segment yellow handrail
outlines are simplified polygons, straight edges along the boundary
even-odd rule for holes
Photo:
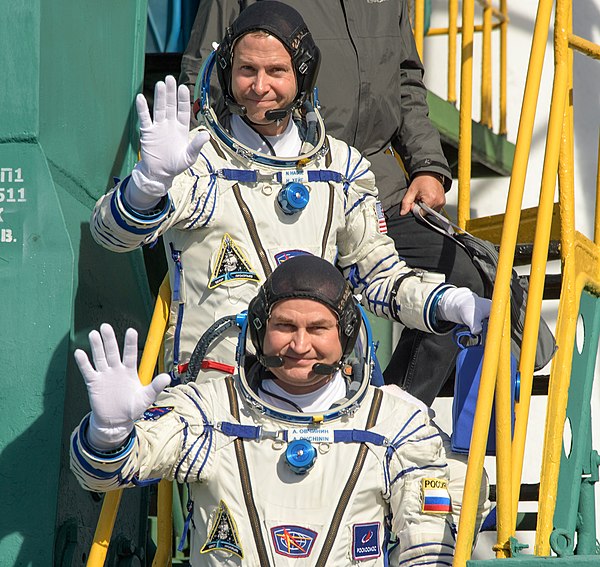
[[[527,167],[542,73],[543,63],[552,7],[552,0],[542,0],[538,6],[530,59],[516,146],[505,217],[512,221],[503,227],[500,246],[499,263],[493,297],[480,385],[480,389],[476,411],[470,452],[454,562],[454,567],[463,567],[470,556],[478,501],[475,496],[479,492],[484,456],[494,391],[495,372],[498,367],[500,338],[509,298],[510,281],[524,190]],[[519,419],[519,407],[515,424],[515,441],[520,427],[526,426],[526,420]],[[520,485],[520,468],[518,474],[512,473],[513,490]],[[514,515],[516,511],[516,503],[512,505]]]
[[[425,34],[424,25],[424,17],[425,5],[424,0],[415,0],[414,29],[415,41],[419,55],[423,60],[424,52],[424,36],[433,36],[448,35],[447,90],[447,100],[453,104],[457,102],[456,85],[456,51],[458,34],[482,33],[482,52],[481,111],[480,122],[491,129],[493,128],[492,107],[492,31],[500,29],[499,84],[498,94],[499,100],[499,134],[506,134],[506,92],[507,88],[506,73],[506,64],[507,25],[509,21],[507,6],[507,0],[500,0],[499,7],[494,6],[491,0],[475,0],[482,10],[482,24],[474,24],[474,7],[468,11],[472,13],[472,18],[468,22],[465,30],[464,17],[462,21],[463,25],[458,26],[458,0],[448,0],[448,27],[430,27]],[[461,82],[461,90],[465,85],[472,91],[472,79],[467,86]],[[470,45],[468,57],[473,55],[473,47]],[[463,53],[461,59],[463,63],[466,55]],[[472,39],[465,44],[473,44]],[[469,119],[471,119],[471,114],[469,109]],[[463,76],[461,67],[461,81]]]
[[[169,281],[166,277],[160,288],[149,329],[138,372],[142,384],[149,384],[154,376],[154,372],[161,348],[164,335],[168,321],[170,296]],[[122,489],[105,493],[103,503],[87,562],[87,567],[102,567],[105,561],[121,498]]]

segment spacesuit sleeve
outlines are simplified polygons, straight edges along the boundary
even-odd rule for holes
[[[348,180],[345,186],[345,212],[346,222],[342,234],[338,235],[338,253],[337,262],[356,293],[361,294],[366,307],[376,315],[397,320],[408,327],[434,333],[444,333],[454,326],[436,320],[437,300],[449,286],[445,284],[443,275],[411,269],[398,255],[393,241],[382,227],[385,223],[379,210],[375,180],[368,161],[353,148],[348,148],[348,162],[343,166]],[[343,151],[337,147],[338,155]]]
[[[398,544],[392,554],[391,565],[451,565],[455,544],[454,528],[451,513],[452,507],[450,495],[448,491],[448,468],[444,455],[441,439],[437,430],[430,425],[428,417],[419,409],[411,416],[396,436],[389,451],[390,506],[392,513],[392,531],[397,536]]]
[[[430,172],[441,174],[444,178],[444,188],[447,192],[452,186],[452,175],[447,161],[442,149],[439,132],[429,118],[429,109],[427,101],[427,90],[423,82],[424,68],[417,51],[408,15],[407,2],[402,2],[403,10],[399,23],[401,40],[399,47],[401,62],[400,79],[401,119],[398,131],[392,142],[394,148],[401,158],[411,181],[417,173]]]
[[[204,479],[210,469],[213,461],[212,442],[213,436],[206,404],[193,388],[176,387],[165,391],[135,425],[134,431],[124,447],[110,453],[98,452],[89,445],[86,434],[89,414],[72,433],[70,448],[71,468],[81,485],[87,490],[103,492],[126,487],[145,485],[164,478],[181,482]]]
[[[161,200],[155,208],[149,211],[139,211],[132,208],[127,202],[125,195],[129,176],[119,183],[105,195],[98,200],[92,212],[90,223],[90,230],[95,241],[102,246],[114,252],[126,252],[154,242],[170,228],[175,226],[186,229],[200,228],[209,225],[214,216],[217,204],[217,184],[215,176],[209,173],[210,167],[204,154],[201,154],[195,165],[176,177],[166,197]],[[189,135],[194,136],[195,131]]]

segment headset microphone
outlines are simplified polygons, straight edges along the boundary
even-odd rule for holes
[[[277,356],[262,356],[258,358],[262,365],[267,368],[278,368],[284,365],[283,357]]]
[[[292,112],[292,111],[297,105],[294,101],[292,103],[280,109],[274,109],[265,111],[265,119],[272,121],[279,121],[284,120],[286,116]]]
[[[321,375],[327,376],[332,374],[340,368],[340,364],[333,365],[321,363],[314,364],[312,369],[314,373]]]

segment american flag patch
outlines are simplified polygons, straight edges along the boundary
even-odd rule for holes
[[[446,514],[452,511],[451,501],[447,486],[448,484],[446,480],[435,478],[423,478],[421,481],[422,507],[422,512],[432,514]]]
[[[380,234],[387,234],[387,226],[381,202],[380,201],[376,201],[375,207],[378,220],[378,226]]]

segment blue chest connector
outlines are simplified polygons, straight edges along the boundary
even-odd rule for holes
[[[309,199],[309,192],[306,186],[297,182],[289,182],[284,185],[280,191],[277,197],[278,202],[283,212],[289,215],[295,214],[300,212],[307,206]]]
[[[286,461],[291,470],[297,474],[306,474],[314,464],[317,457],[317,451],[310,441],[303,439],[297,439],[290,442],[287,447],[285,454]]]

